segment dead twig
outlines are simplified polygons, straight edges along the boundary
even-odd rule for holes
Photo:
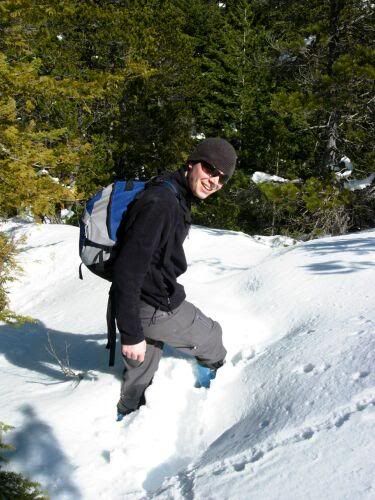
[[[46,350],[58,364],[63,374],[68,378],[72,378],[79,382],[84,378],[85,374],[84,372],[76,372],[72,369],[70,365],[69,352],[69,344],[65,341],[65,358],[63,359],[56,351],[55,347],[52,342],[49,331],[47,334],[48,341],[48,345],[45,346]]]

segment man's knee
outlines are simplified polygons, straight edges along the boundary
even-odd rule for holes
[[[223,344],[223,334],[221,325],[217,322],[215,320],[214,324],[214,328],[216,339],[216,348],[222,352],[222,356],[220,356],[221,360],[224,360],[225,357],[227,352]]]
[[[206,332],[198,353],[197,358],[199,362],[210,368],[217,369],[221,367],[224,363],[227,352],[223,344],[222,337],[222,329],[219,323],[215,321],[212,322],[212,327],[209,332]]]

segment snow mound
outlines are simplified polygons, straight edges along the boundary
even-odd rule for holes
[[[373,304],[374,291],[375,231],[302,243],[276,238],[252,237],[239,233],[194,227],[185,245],[190,268],[182,278],[189,299],[222,324],[228,357],[209,390],[194,388],[193,361],[170,351],[161,362],[153,383],[147,391],[147,405],[118,424],[114,420],[122,367],[119,355],[114,369],[109,369],[105,341],[105,313],[108,285],[86,271],[83,281],[78,280],[77,227],[52,225],[16,224],[5,229],[28,237],[19,259],[26,271],[11,287],[12,308],[36,318],[38,323],[17,328],[1,325],[0,346],[0,368],[3,382],[0,392],[2,420],[15,426],[8,440],[18,448],[12,455],[11,467],[30,475],[48,489],[52,498],[67,499],[214,498],[238,499],[371,498],[375,475],[373,455],[375,419],[374,348],[375,314]],[[64,357],[67,343],[71,368],[86,374],[81,383],[66,379],[45,348],[49,336],[58,353]]]

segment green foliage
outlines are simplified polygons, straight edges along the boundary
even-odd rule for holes
[[[309,178],[303,186],[302,197],[308,211],[313,212],[321,208],[330,210],[342,206],[348,205],[350,201],[350,191],[343,189],[332,180],[332,183],[322,181],[315,178]]]
[[[17,252],[15,242],[3,233],[0,233],[0,320],[8,322],[14,320],[14,315],[8,308],[8,301],[6,293],[6,284],[14,280],[14,272],[16,268],[15,256]]]
[[[350,220],[350,211],[353,200],[353,196],[351,192],[343,188],[333,179],[324,181],[317,178],[311,177],[301,184],[283,183],[261,183],[259,188],[269,203],[273,205],[272,233],[281,233],[303,238],[314,237],[324,234],[343,234],[347,231]]]
[[[16,279],[15,274],[20,271],[20,267],[17,264],[15,258],[18,252],[18,246],[21,242],[16,243],[14,239],[2,232],[0,232],[0,321],[13,324],[15,323],[20,324],[33,321],[34,319],[16,314],[9,309],[8,304],[7,292],[6,285]]]
[[[144,73],[146,69],[142,62],[130,58],[125,22],[127,22],[126,9],[109,4],[105,8],[93,2],[68,1],[61,4],[48,0],[40,4],[20,0],[16,2],[2,2],[3,23],[0,27],[2,38],[0,44],[0,82],[2,89],[0,100],[0,156],[1,178],[0,201],[1,215],[10,216],[30,211],[39,218],[58,214],[59,209],[85,197],[93,182],[110,179],[113,169],[112,152],[113,132],[119,113],[118,105],[124,80]],[[92,173],[89,166],[96,170],[100,160],[103,174]]]
[[[40,485],[36,482],[33,482],[21,475],[13,472],[0,470],[0,498],[3,500],[47,500],[48,498],[44,492],[40,489]]]
[[[38,76],[39,62],[10,64],[5,55],[0,52],[0,82],[3,91],[0,97],[0,110],[2,117],[0,124],[0,215],[4,217],[25,213],[31,210],[37,216],[50,215],[55,213],[57,204],[74,199],[74,191],[64,184],[67,180],[67,175],[61,175],[56,180],[52,177],[78,161],[78,151],[82,148],[75,140],[69,142],[67,128],[56,129],[44,124],[39,125],[34,116],[39,97],[47,95],[51,90],[50,82]]]
[[[297,208],[297,201],[301,191],[296,185],[288,183],[285,184],[281,183],[260,183],[260,189],[269,201],[275,203],[281,207],[287,212],[291,213],[296,212]]]
[[[46,500],[49,498],[41,490],[39,484],[29,480],[20,474],[8,471],[3,471],[0,466],[0,496],[1,500]],[[13,446],[3,443],[2,434],[13,428],[12,427],[1,422],[0,423],[0,450],[12,450]],[[0,456],[0,461],[5,461],[4,457]]]
[[[193,57],[197,42],[195,37],[189,34],[191,23],[189,15],[190,6],[188,2],[167,2],[150,1],[141,9],[135,3],[130,7],[128,13],[133,20],[132,29],[134,48],[139,58],[145,61],[148,71],[124,82],[123,92],[119,103],[120,115],[114,132],[117,142],[117,148],[114,154],[116,174],[120,177],[149,177],[161,171],[175,169],[186,158],[191,146],[190,132],[192,127],[192,104],[199,92],[200,72],[199,61]]]
[[[375,213],[375,186],[373,185],[361,190],[357,191],[353,193],[351,205],[351,223],[350,228],[356,230],[362,230],[372,228],[374,227]]]
[[[12,450],[13,448],[12,446],[4,443],[2,438],[3,434],[4,433],[12,429],[13,427],[2,422],[0,422],[0,450]],[[5,459],[1,454],[0,456],[0,462],[4,462],[6,460]]]

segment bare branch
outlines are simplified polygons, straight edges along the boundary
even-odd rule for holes
[[[50,335],[50,332],[47,332],[48,344],[49,345],[45,346],[46,350],[58,364],[62,372],[66,377],[75,379],[79,382],[84,378],[85,372],[78,372],[78,373],[71,369],[68,350],[69,350],[69,345],[65,342],[65,359],[62,359],[57,353],[55,347],[52,342]]]

